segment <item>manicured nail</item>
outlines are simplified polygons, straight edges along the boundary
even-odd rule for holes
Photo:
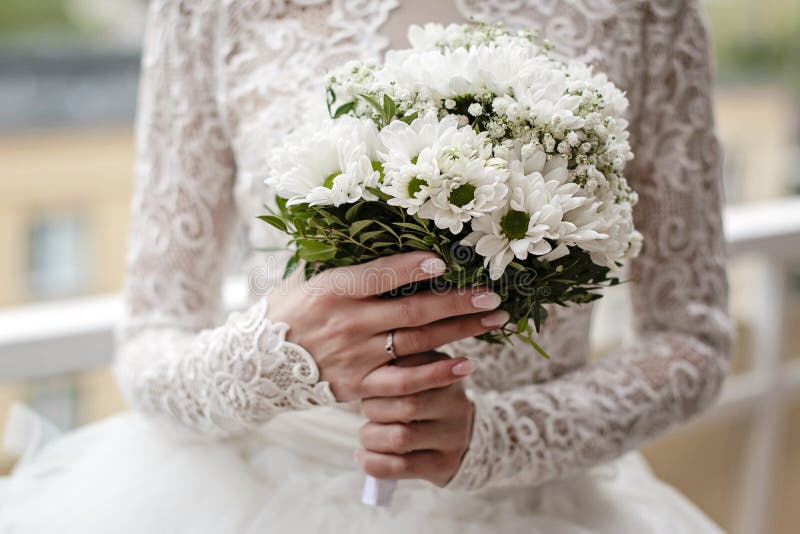
[[[423,272],[429,274],[436,275],[440,275],[444,273],[446,269],[446,264],[442,259],[438,258],[429,258],[424,260],[420,263],[420,267]]]
[[[498,310],[484,317],[480,321],[481,325],[487,328],[496,328],[501,326],[508,322],[510,315],[507,311],[503,310]]]
[[[471,373],[475,370],[476,366],[472,361],[468,360],[463,360],[452,367],[452,371],[454,375],[459,376],[465,376]]]
[[[487,292],[472,297],[471,302],[475,308],[488,310],[497,308],[501,302],[501,298],[497,293]]]

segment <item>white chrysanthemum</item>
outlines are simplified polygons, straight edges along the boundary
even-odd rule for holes
[[[575,245],[588,252],[593,262],[598,265],[603,265],[613,269],[617,263],[629,258],[634,257],[639,253],[642,237],[640,233],[634,229],[631,206],[628,202],[595,201],[570,212],[567,217],[577,228],[581,228],[582,232],[564,236],[564,241]]]
[[[464,224],[472,219],[495,211],[505,204],[507,189],[508,169],[505,161],[496,158],[488,160],[457,157],[440,161],[440,178],[428,187],[428,199],[419,207],[419,217],[433,220],[436,226],[456,234],[461,232]]]
[[[313,131],[309,128],[293,133],[282,148],[273,152],[270,162],[270,174],[265,183],[274,188],[278,195],[287,199],[289,205],[305,203],[312,205],[339,205],[358,201],[363,198],[373,200],[374,196],[367,191],[366,187],[377,187],[381,174],[374,169],[372,161],[376,158],[375,148],[377,139],[377,129],[371,121],[345,117],[338,120],[316,125]]]
[[[394,121],[380,131],[378,138],[378,149],[387,177],[394,170],[417,160],[423,150],[430,149],[438,156],[443,153],[454,154],[469,158],[487,158],[491,156],[491,150],[487,143],[486,134],[478,134],[468,127],[460,127],[456,117],[449,115],[439,120],[435,113],[429,113],[408,124],[402,121]]]
[[[441,50],[408,50],[390,51],[387,55],[385,65],[375,73],[376,83],[385,86],[392,84],[400,90],[413,92],[423,87],[428,91],[426,96],[437,102],[469,94],[478,95],[490,93],[495,94],[505,94],[518,78],[520,71],[524,68],[547,61],[542,57],[535,56],[533,48],[528,43],[524,45],[518,44],[504,47],[481,45],[468,48],[457,48]]]
[[[407,35],[409,42],[414,49],[421,50],[429,50],[438,48],[447,45],[452,46],[459,42],[461,46],[466,44],[469,38],[468,31],[468,26],[452,24],[445,26],[434,23],[428,23],[422,26],[418,25],[411,25],[408,30]]]
[[[579,96],[567,93],[568,79],[565,72],[550,62],[539,65],[526,65],[520,72],[518,77],[513,85],[513,92],[517,104],[522,108],[529,111],[529,115],[535,126],[558,124],[561,129],[574,129],[583,127],[584,121],[578,112],[582,100]]]
[[[385,193],[391,196],[386,202],[391,205],[403,207],[410,215],[416,214],[421,206],[429,197],[430,186],[438,180],[439,174],[432,148],[425,148],[418,156],[414,157],[413,161],[393,169],[385,177],[380,189]]]
[[[550,253],[553,249],[551,242],[557,241],[562,234],[569,234],[575,231],[575,225],[563,220],[565,210],[574,209],[584,203],[583,199],[575,196],[579,189],[577,185],[566,181],[568,175],[565,160],[556,157],[548,161],[538,155],[532,155],[525,163],[513,162],[508,184],[510,191],[508,204],[489,215],[473,219],[472,232],[464,239],[464,244],[474,247],[477,253],[481,255],[492,279],[498,279],[514,258],[524,260],[530,254],[539,256]]]
[[[378,152],[382,162],[385,174],[381,190],[391,196],[389,204],[403,207],[413,216],[430,197],[431,192],[438,192],[450,178],[446,173],[454,161],[467,160],[485,161],[491,157],[491,147],[486,143],[486,134],[476,134],[470,127],[460,127],[457,119],[451,115],[439,120],[434,113],[430,113],[407,124],[401,121],[395,121],[380,131]],[[476,174],[474,182],[480,181]],[[473,167],[470,172],[477,172]],[[474,203],[469,208],[473,209]]]
[[[485,26],[451,24],[447,26],[434,23],[428,23],[423,26],[413,25],[409,27],[407,38],[414,49],[421,50],[452,48],[468,48],[478,46],[494,45],[498,47],[518,46],[522,45],[532,47],[532,33],[523,31],[510,31],[499,25],[483,25]]]

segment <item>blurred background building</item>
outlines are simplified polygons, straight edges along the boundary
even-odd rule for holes
[[[113,295],[121,286],[133,160],[132,118],[134,113],[139,51],[145,4],[143,0],[3,0],[0,4],[0,296],[0,429],[11,403],[21,399],[67,430],[124,409],[107,366],[112,345],[108,326],[117,310]],[[785,250],[783,235],[800,236],[800,186],[800,0],[705,0],[717,67],[716,107],[719,131],[725,150],[725,185],[729,206],[727,225],[731,242],[732,311],[736,327],[733,385],[724,398],[720,412],[649,445],[645,452],[659,476],[677,487],[727,529],[740,534],[793,533],[800,522],[800,510],[794,504],[800,496],[800,404],[799,385],[800,333],[791,327],[800,323],[800,250]],[[622,291],[605,298],[592,332],[599,355],[620,342],[620,316],[626,305]],[[0,473],[11,469],[14,460],[0,451]]]

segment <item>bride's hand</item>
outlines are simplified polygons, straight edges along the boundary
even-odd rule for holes
[[[399,356],[421,353],[457,340],[481,334],[497,328],[509,319],[506,311],[493,311],[500,303],[500,297],[485,290],[455,289],[445,293],[429,291],[382,300],[378,295],[413,282],[437,277],[445,271],[445,263],[432,253],[412,252],[378,259],[358,266],[328,270],[302,284],[296,276],[287,291],[271,295],[268,314],[271,320],[290,324],[287,340],[306,348],[317,362],[322,380],[328,381],[336,399],[343,402],[370,397],[410,395],[434,387],[444,387],[459,380],[469,373],[462,359],[437,360],[411,369],[385,365],[393,356],[385,351],[388,333],[393,332],[394,353]]]
[[[379,479],[403,479],[410,478],[427,480],[438,486],[445,486],[459,469],[464,454],[468,447],[472,432],[473,408],[471,401],[466,397],[462,384],[458,382],[441,389],[431,382],[429,389],[415,394],[395,397],[378,397],[361,400],[361,412],[370,421],[361,428],[359,437],[363,449],[356,450],[356,461],[365,473]],[[416,365],[433,361],[445,361],[451,358],[439,353],[428,353],[405,358],[401,365]]]

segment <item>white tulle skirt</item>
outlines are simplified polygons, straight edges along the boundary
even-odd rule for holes
[[[679,493],[654,478],[639,454],[631,454],[574,478],[535,488],[523,487],[466,494],[441,490],[421,481],[400,481],[390,508],[372,508],[359,503],[363,476],[356,470],[353,458],[361,416],[340,409],[324,408],[280,415],[250,438],[218,442],[199,442],[178,438],[133,413],[126,413],[60,436],[27,408],[14,408],[6,437],[7,446],[24,454],[11,476],[0,479],[0,534],[114,534],[375,533],[432,533],[661,534],[719,534],[720,530]]]

